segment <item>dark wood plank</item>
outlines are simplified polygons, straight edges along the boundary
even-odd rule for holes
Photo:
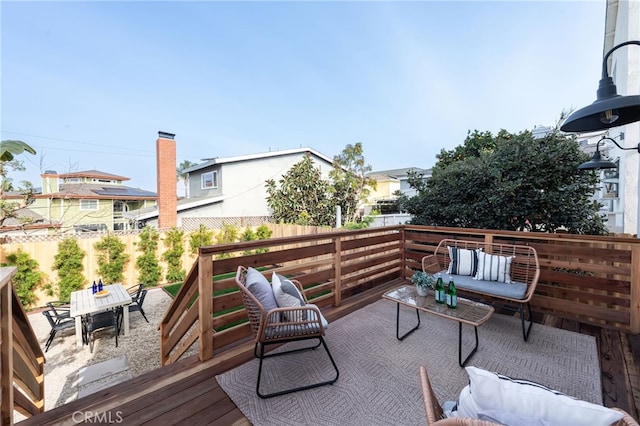
[[[620,335],[619,332],[607,329],[601,329],[600,349],[601,367],[603,394],[603,405],[607,407],[616,407],[631,413],[635,410],[631,399],[630,384],[626,371],[624,356],[622,351]]]
[[[632,400],[635,405],[635,410],[628,412],[637,419],[640,418],[640,335],[632,334],[622,333],[623,346],[629,379],[631,390]]]

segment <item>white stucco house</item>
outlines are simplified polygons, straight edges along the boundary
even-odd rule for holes
[[[270,213],[266,200],[266,180],[273,179],[277,183],[292,167],[307,155],[311,157],[315,167],[320,169],[323,179],[328,179],[333,162],[331,158],[311,148],[301,148],[222,158],[207,158],[201,163],[186,170],[188,185],[187,198],[177,200],[177,226],[189,230],[197,227],[203,218],[215,218],[218,222],[255,224],[268,218]],[[129,217],[140,224],[157,226],[158,211],[155,207],[132,212]],[[163,190],[159,187],[158,192]]]

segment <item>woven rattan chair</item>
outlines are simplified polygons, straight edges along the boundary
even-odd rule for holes
[[[427,371],[425,367],[421,366],[419,371],[426,415],[426,422],[427,426],[483,426],[494,426],[498,424],[489,421],[465,417],[455,417],[445,418],[443,410],[436,397],[433,391],[429,380]],[[640,426],[629,414],[622,410],[617,408],[612,408],[623,413],[624,417],[613,426]]]
[[[257,395],[262,398],[268,398],[326,385],[332,384],[339,378],[339,370],[324,340],[325,330],[322,323],[320,310],[314,305],[309,305],[293,308],[277,308],[267,311],[246,286],[247,269],[239,265],[235,280],[240,290],[254,336],[255,345],[254,350],[254,356],[260,360],[259,364],[256,391]],[[328,380],[266,394],[260,392],[260,385],[264,359],[317,348],[321,345],[323,346],[335,370],[335,377]],[[318,343],[312,346],[282,352],[266,354],[265,350],[268,345],[278,345],[290,342],[308,340],[318,339]],[[299,282],[291,280],[305,299],[303,288]],[[288,313],[288,318],[301,318],[296,321],[290,321],[280,320]]]

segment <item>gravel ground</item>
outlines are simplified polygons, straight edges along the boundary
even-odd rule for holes
[[[160,338],[158,326],[172,299],[161,287],[148,290],[143,307],[149,322],[148,324],[139,312],[130,312],[130,334],[126,336],[120,335],[117,349],[112,329],[96,332],[96,340],[91,354],[87,345],[80,349],[76,345],[74,328],[57,333],[48,352],[45,353],[45,409],[48,410],[77,399],[78,387],[78,373],[81,368],[126,354],[130,365],[130,370],[134,377],[160,367]],[[28,314],[29,319],[43,350],[50,331],[50,327],[44,315],[39,311]],[[16,422],[20,415],[16,414]]]

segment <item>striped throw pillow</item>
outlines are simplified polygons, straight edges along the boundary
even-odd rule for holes
[[[448,246],[450,260],[449,267],[447,271],[448,274],[473,276],[477,273],[478,257],[476,251],[469,249],[464,249]]]
[[[513,256],[506,256],[492,255],[479,250],[477,251],[478,261],[478,267],[475,276],[476,280],[495,281],[507,283],[511,283],[510,270],[511,264],[514,258]]]

